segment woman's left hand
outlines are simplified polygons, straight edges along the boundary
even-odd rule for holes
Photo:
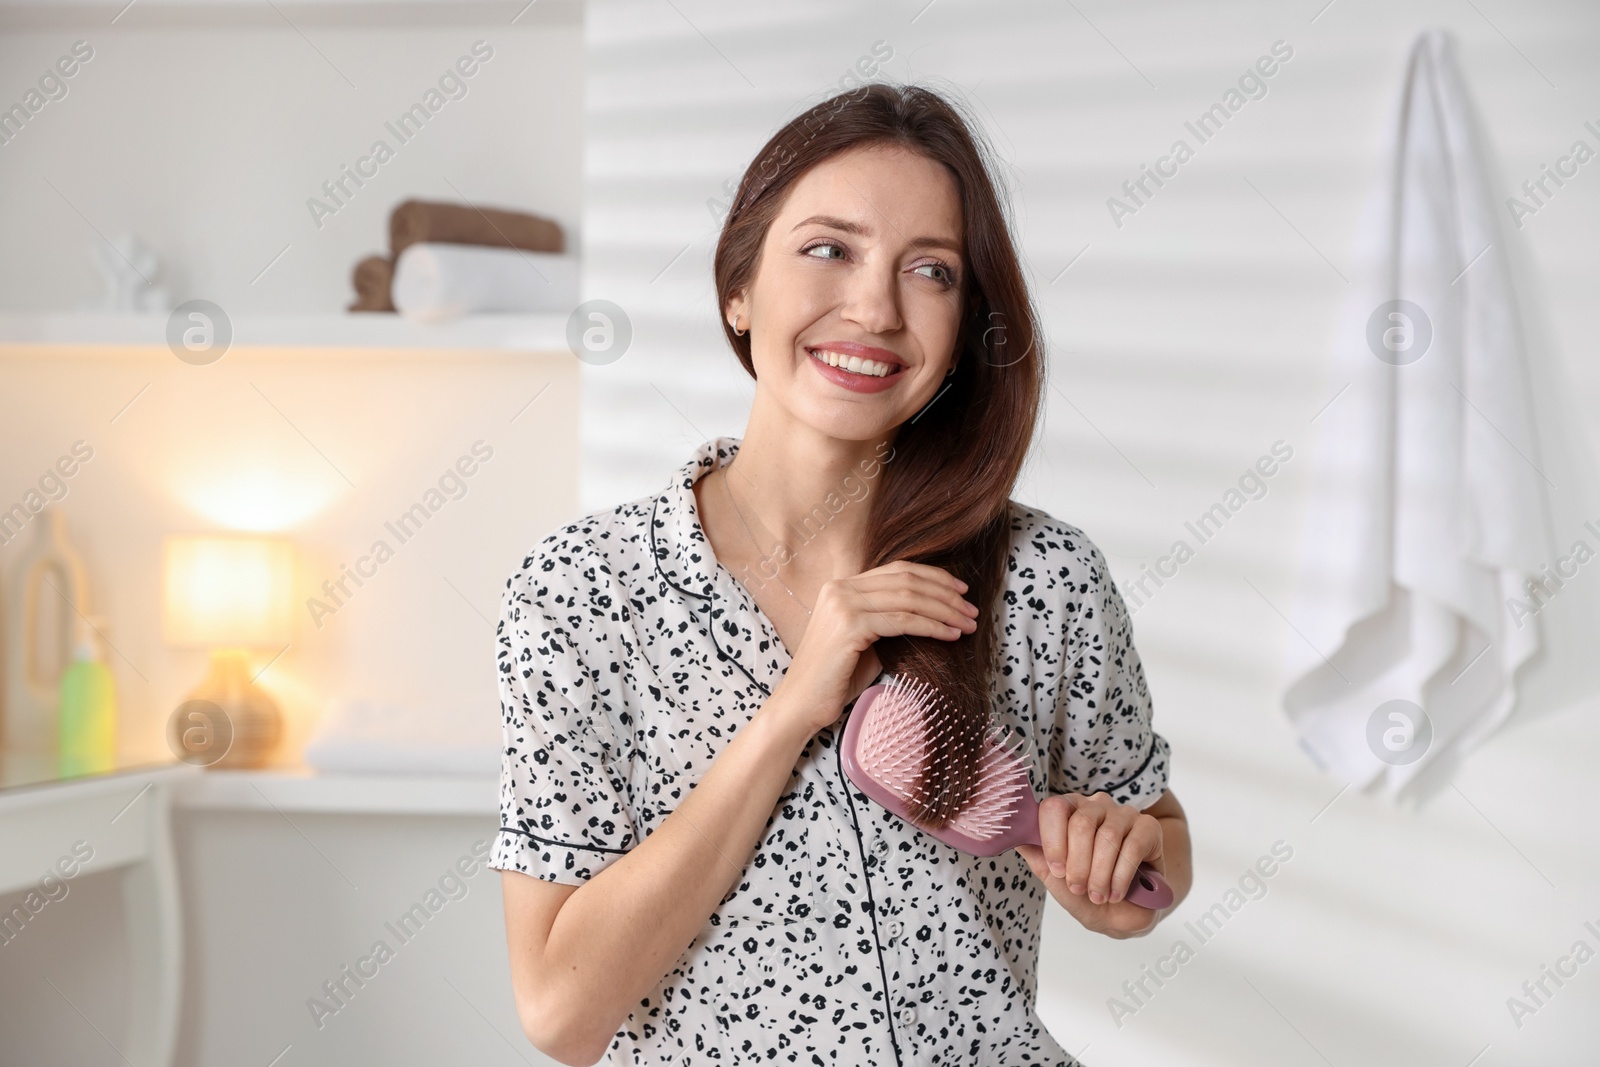
[[[1124,898],[1141,861],[1165,875],[1162,826],[1158,819],[1128,805],[1119,804],[1101,791],[1090,796],[1067,794],[1049,796],[1040,803],[1039,820],[1042,845],[1018,845],[1017,850],[1056,900],[1087,929],[1120,939],[1142,935],[1153,929],[1163,913],[1132,904]]]

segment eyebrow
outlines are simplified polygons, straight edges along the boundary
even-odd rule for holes
[[[825,226],[858,236],[868,236],[869,232],[865,227],[854,221],[833,216],[823,215],[814,215],[802,220],[793,227],[791,232],[809,224],[816,224]],[[958,256],[963,255],[959,243],[946,238],[935,236],[923,236],[912,239],[908,242],[913,248],[942,248]]]

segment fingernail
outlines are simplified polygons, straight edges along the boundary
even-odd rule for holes
[[[1099,891],[1095,891],[1090,894],[1090,901],[1096,905],[1104,903],[1104,897]]]
[[[965,593],[969,588],[968,584],[959,579],[955,579],[955,582],[960,592]]]
[[[963,610],[966,611],[975,616],[980,612],[977,606],[965,600],[962,601]]]
[[[1058,878],[1064,876],[1064,864],[1060,863],[1050,863],[1050,869],[1051,875]]]

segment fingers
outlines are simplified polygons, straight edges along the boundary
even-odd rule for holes
[[[907,635],[928,637],[946,640],[955,640],[962,636],[966,629],[915,611],[878,611],[863,616],[874,637],[883,637]]]
[[[1123,849],[1126,828],[1108,819],[1101,822],[1094,833],[1092,866],[1088,874],[1087,884],[1089,900],[1097,905],[1110,900],[1114,872]]]
[[[868,595],[880,591],[894,589],[913,589],[942,600],[956,606],[965,606],[969,614],[977,615],[977,608],[961,596],[967,587],[946,573],[935,568],[906,564],[902,568],[892,564],[844,580],[853,591]]]
[[[965,593],[968,589],[968,584],[939,567],[903,560],[897,560],[866,572],[863,576],[868,575],[902,573],[917,575],[946,586],[954,586],[958,592]]]
[[[1074,795],[1052,795],[1044,799],[1039,806],[1040,839],[1042,843],[1043,861],[1050,877],[1061,878],[1065,876],[1069,850],[1068,833],[1068,824],[1081,797]]]
[[[886,637],[911,636],[953,641],[977,630],[978,607],[963,598],[969,586],[941,568],[899,560],[849,578],[831,580],[822,585],[782,687],[786,704],[804,709],[800,714],[820,725],[836,718],[838,709],[854,697],[881,672],[877,658],[865,659],[876,640]]]
[[[826,583],[818,597],[819,605],[825,600],[836,601],[860,612],[874,613],[886,617],[872,624],[871,638],[906,634],[952,639],[976,630],[977,606],[962,597],[968,585],[938,567],[898,560],[853,577]],[[898,612],[908,612],[942,623],[950,632],[931,630],[924,624],[893,616]]]
[[[895,617],[893,621],[903,624],[905,615],[913,615],[942,625],[953,631],[952,636],[973,632],[978,628],[975,619],[957,607],[935,597],[913,591],[899,591],[863,596],[865,612],[882,616]],[[904,633],[913,631],[897,630],[891,632]],[[880,636],[888,635],[880,630]]]
[[[1141,813],[1123,842],[1117,857],[1110,881],[1112,902],[1122,901],[1127,895],[1139,867],[1145,861],[1159,858],[1161,854],[1162,836],[1160,822],[1156,818]]]
[[[896,561],[852,578],[858,588],[865,592],[886,588],[907,587],[916,588],[959,607],[974,617],[979,613],[976,607],[961,596],[969,590],[968,584],[937,567],[903,561]]]
[[[844,580],[826,592],[830,600],[840,599],[858,615],[873,637],[907,634],[953,639],[976,630],[976,607],[963,600],[948,584],[940,591],[924,579],[909,581],[902,575],[897,583],[882,585],[860,577]]]
[[[1163,840],[1159,820],[1113,801],[1105,792],[1086,797],[1079,794],[1048,795],[1039,805],[1040,845],[1016,845],[1016,850],[1056,900],[1086,928],[1117,938],[1143,935],[1153,928],[1160,917],[1157,912],[1130,904],[1125,898],[1141,863],[1152,862],[1159,868]]]
[[[1081,798],[1067,826],[1067,862],[1064,876],[1070,891],[1077,894],[1088,894],[1089,882],[1095,860],[1096,836],[1107,815],[1105,807],[1089,798]]]
[[[1074,793],[1047,797],[1040,803],[1039,816],[1042,860],[1052,878],[1061,878],[1067,891],[1097,905],[1124,900],[1138,864],[1160,853],[1160,826],[1157,820],[1116,802],[1103,792],[1087,797]]]

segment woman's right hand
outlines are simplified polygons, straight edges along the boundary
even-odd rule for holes
[[[782,683],[773,695],[783,715],[794,717],[813,733],[837,720],[844,706],[872,682],[881,670],[871,646],[881,637],[908,635],[954,640],[977,629],[978,608],[963,598],[968,585],[939,567],[896,560],[850,578],[831,580],[822,586],[807,627]]]

